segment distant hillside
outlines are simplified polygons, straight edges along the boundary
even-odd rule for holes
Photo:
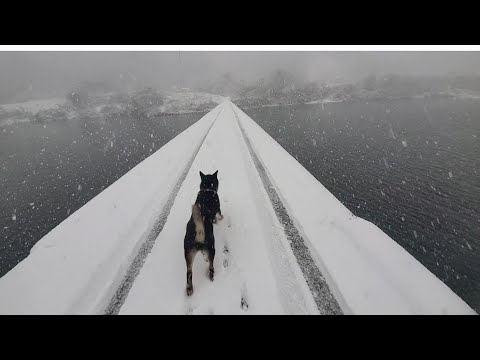
[[[234,79],[233,75],[229,73],[226,73],[213,81],[203,86],[200,86],[199,90],[203,92],[222,96],[227,97],[234,97],[241,93],[244,86],[241,82]]]
[[[256,107],[280,105],[289,105],[303,103],[311,103],[349,101],[361,101],[412,98],[436,96],[458,97],[476,99],[480,99],[480,76],[454,76],[420,77],[389,74],[378,76],[370,75],[355,83],[327,84],[321,85],[317,82],[302,82],[290,73],[282,70],[276,70],[266,77],[244,87],[233,100],[238,106],[247,107]]]

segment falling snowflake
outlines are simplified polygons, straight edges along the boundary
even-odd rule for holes
[[[393,129],[390,123],[389,125],[389,135],[392,139],[396,139],[394,134]]]
[[[386,168],[389,169],[389,163],[388,165],[387,161],[385,157],[383,157],[383,160]]]

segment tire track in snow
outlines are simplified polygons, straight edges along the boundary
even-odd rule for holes
[[[262,182],[270,200],[271,204],[280,223],[283,226],[285,234],[294,254],[318,308],[321,314],[330,315],[337,315],[344,314],[328,286],[327,282],[317,266],[311,255],[307,245],[294,224],[268,176],[264,167],[254,149],[242,125],[234,108],[231,107],[236,119],[243,138],[246,144]]]
[[[173,189],[162,210],[149,233],[146,240],[140,247],[125,275],[122,281],[109,303],[105,311],[105,315],[117,315],[125,301],[134,282],[153,247],[157,238],[162,230],[167,221],[169,215],[178,193],[184,181],[187,176],[196,157],[204,142],[217,119],[223,110],[224,106],[222,106],[194,153],[182,172]]]

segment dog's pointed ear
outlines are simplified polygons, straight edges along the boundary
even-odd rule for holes
[[[205,176],[200,170],[200,176],[202,180],[206,177]]]
[[[212,175],[216,175],[214,176],[217,177],[218,171],[218,170]]]

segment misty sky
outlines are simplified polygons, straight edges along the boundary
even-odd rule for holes
[[[85,80],[104,82],[118,81],[121,76],[135,78],[140,86],[150,86],[160,88],[167,88],[173,85],[189,87],[211,81],[226,72],[230,72],[238,79],[247,81],[256,79],[273,70],[280,68],[290,71],[302,79],[325,81],[333,81],[340,79],[347,81],[354,81],[371,73],[382,74],[389,73],[417,75],[468,74],[480,74],[480,52],[278,52],[79,52],[0,52],[0,103],[6,103],[19,94],[29,92],[37,97],[63,96],[78,83]]]

